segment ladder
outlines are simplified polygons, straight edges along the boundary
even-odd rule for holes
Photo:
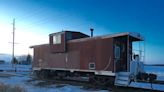
[[[128,86],[130,82],[130,77],[129,79],[130,73],[131,72],[119,72],[117,73],[116,74],[115,81],[115,85],[118,86]]]

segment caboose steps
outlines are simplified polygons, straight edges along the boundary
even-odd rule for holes
[[[128,86],[130,82],[129,76],[130,74],[130,72],[118,72],[116,75],[115,81],[115,85],[118,86]]]

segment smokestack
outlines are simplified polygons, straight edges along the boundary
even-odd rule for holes
[[[94,29],[92,28],[90,28],[91,33],[91,37],[93,37],[93,33]]]

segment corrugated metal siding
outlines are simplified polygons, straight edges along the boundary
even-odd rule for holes
[[[67,56],[66,67],[66,68],[73,69],[80,69],[80,55],[79,51],[70,51],[72,52],[68,52],[66,56]]]
[[[50,57],[47,59],[49,60],[49,64],[51,67],[52,68],[65,68],[66,66],[66,54],[64,53],[60,54],[62,53],[59,53],[55,54],[50,54]],[[49,67],[48,65],[47,67]]]
[[[41,45],[43,46],[35,47],[34,50],[34,59],[33,66],[36,67],[44,67],[48,66],[48,62],[46,58],[48,58],[48,56],[50,49],[49,51],[50,47],[49,45]]]
[[[110,56],[112,60],[111,61],[110,66],[106,68],[106,70],[113,71],[113,41],[110,37],[110,39],[95,39],[82,42],[71,42],[67,43],[67,49],[68,49],[66,53],[51,53],[51,51],[50,46],[45,45],[38,47],[34,47],[34,66],[37,66],[47,68],[62,68],[79,69],[89,69],[89,63],[91,62],[95,62],[96,66],[96,70],[104,70],[107,65],[109,62]],[[38,61],[41,60],[41,62]]]
[[[80,65],[79,62],[80,62],[79,57],[79,53],[75,51],[73,51],[66,53],[51,53],[50,48],[50,46],[44,45],[43,45],[39,47],[35,47],[34,50],[34,58],[33,67],[49,68],[66,68],[77,69],[81,68],[78,66]]]
[[[68,46],[69,51],[76,51],[80,53],[80,69],[89,69],[89,63],[90,63],[94,62],[96,66],[96,70],[106,70],[104,69],[111,71],[113,71],[113,42],[112,38],[108,38],[110,39],[95,39],[89,40],[82,42],[78,42],[68,43],[67,48]],[[108,68],[107,65],[109,64],[110,61],[110,64]],[[111,62],[110,60],[111,57]]]

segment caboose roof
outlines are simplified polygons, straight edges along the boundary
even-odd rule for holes
[[[75,42],[89,40],[96,39],[100,39],[111,38],[115,38],[119,37],[128,36],[133,40],[131,41],[143,41],[144,39],[139,33],[125,32],[122,33],[112,34],[111,34],[100,36],[91,37],[87,38],[76,39],[74,40],[70,40],[70,42]]]
[[[124,33],[120,33],[108,35],[107,35],[103,37],[111,38],[112,37],[113,38],[123,36],[131,36],[129,37],[133,38],[134,41],[143,41],[144,40],[144,36],[143,38],[139,33],[131,32],[122,32]]]
[[[68,32],[73,33],[77,33],[85,35],[89,37],[88,35],[81,32],[75,31],[64,30],[62,31],[49,34],[49,36],[54,36],[52,35],[60,34]]]
[[[138,33],[136,33],[132,32],[134,33],[130,32],[122,32],[124,33],[111,34],[100,36],[90,37],[75,39],[67,41],[70,42],[79,42],[88,40],[99,39],[114,38],[126,36],[129,36],[132,41],[142,41],[145,39]],[[61,34],[59,33],[70,32],[75,32],[77,31],[61,31],[63,32],[59,32],[50,34],[50,35]],[[43,46],[41,45],[34,45],[36,46],[31,46],[30,48]],[[80,33],[86,35],[86,34],[79,32],[77,33]],[[47,44],[42,44],[45,45],[49,45]]]

